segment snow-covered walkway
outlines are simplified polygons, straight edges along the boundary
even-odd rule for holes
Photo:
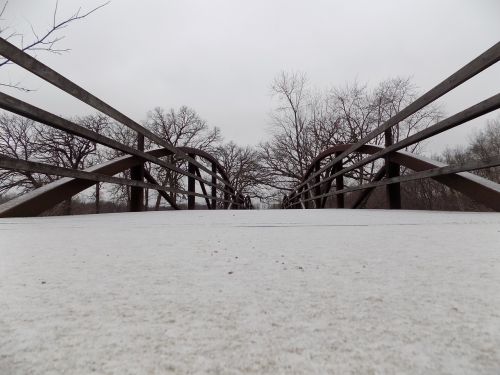
[[[246,373],[289,374],[500,374],[500,214],[351,210],[276,210],[272,211],[233,211],[157,212],[0,220],[0,374],[130,374],[197,373],[230,374]]]

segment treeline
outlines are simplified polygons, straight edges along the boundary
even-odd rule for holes
[[[191,108],[184,106],[177,110],[158,108],[149,111],[143,125],[174,145],[194,147],[208,152],[216,157],[226,170],[230,181],[237,191],[269,205],[274,205],[298,183],[314,158],[322,151],[337,144],[355,143],[417,98],[418,92],[409,79],[395,78],[381,82],[372,88],[356,83],[323,91],[311,90],[305,75],[281,73],[271,85],[277,104],[272,113],[268,140],[254,146],[243,146],[224,141],[219,128],[210,126]],[[22,117],[3,112],[0,115],[0,153],[13,158],[38,161],[67,168],[84,169],[122,155],[122,153]],[[431,180],[408,182],[402,185],[403,208],[427,209],[480,210],[484,208],[446,187]],[[97,184],[93,190],[52,210],[55,214],[70,213],[109,212],[126,210],[130,197],[130,189],[126,186]],[[481,159],[500,154],[500,120],[494,120],[471,138],[469,144],[463,148],[448,150],[435,158],[449,164]],[[4,200],[37,188],[55,180],[58,176],[49,176],[27,172],[0,170],[0,199]],[[133,147],[137,145],[137,133],[100,114],[70,119],[80,125]],[[438,106],[431,105],[414,114],[393,128],[392,141],[396,142],[439,121],[444,116]],[[186,180],[183,176],[150,163],[145,163],[146,168],[160,184],[185,189]],[[382,164],[378,161],[352,171],[346,175],[346,185],[362,184],[372,179]],[[145,198],[148,209],[160,210],[167,207],[157,192],[146,191]],[[382,187],[377,189],[364,207],[382,207],[386,204]],[[476,173],[499,183],[499,168],[490,168]],[[418,153],[422,151],[422,144],[415,144],[408,151]],[[180,165],[185,162],[166,155],[168,162]],[[181,203],[186,197],[171,192],[171,197]],[[384,145],[383,135],[373,140],[373,144]],[[346,166],[361,159],[360,155],[345,161]],[[157,147],[146,140],[145,149]],[[334,206],[333,199],[328,206]]]

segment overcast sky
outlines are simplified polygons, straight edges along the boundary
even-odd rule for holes
[[[187,0],[143,1],[113,0],[110,4],[84,20],[73,24],[62,32],[66,37],[58,46],[72,50],[60,56],[38,53],[37,58],[139,122],[145,120],[147,111],[157,106],[168,108],[187,105],[193,108],[212,126],[220,127],[225,138],[241,144],[255,144],[266,138],[270,122],[269,114],[274,105],[270,92],[270,83],[281,70],[306,72],[313,87],[321,90],[355,81],[374,85],[384,79],[396,76],[411,77],[421,92],[429,89],[500,40],[500,0],[395,0],[391,1],[253,0]],[[36,105],[64,116],[91,113],[91,109],[18,68],[12,66],[0,71],[2,81],[19,81],[37,91],[29,93],[7,92]],[[29,35],[31,24],[42,33],[51,23],[55,0],[11,0],[1,23]],[[500,63],[440,100],[445,112],[452,114],[497,93],[500,85]],[[499,117],[498,111],[470,125],[464,125],[439,137],[427,146],[428,152],[437,152],[447,146],[466,143],[467,134],[481,126],[487,118]],[[88,10],[103,2],[91,0],[59,0],[59,17],[64,18],[81,6]]]

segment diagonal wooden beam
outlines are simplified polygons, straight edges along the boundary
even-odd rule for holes
[[[205,187],[205,185],[200,179],[199,182],[201,188],[204,195],[208,196],[207,191]],[[211,202],[209,201],[211,200],[206,197],[205,198],[205,202],[206,200],[207,207],[209,210],[212,209]],[[200,171],[198,167],[195,167],[195,171],[198,176],[201,180],[201,175]]]
[[[358,208],[362,208],[366,203],[372,193],[375,189],[375,187],[371,187],[361,191],[360,193],[351,207],[351,208],[355,209]],[[371,182],[380,181],[385,175],[386,171],[386,167],[382,166],[377,173],[376,173]]]
[[[172,208],[176,210],[180,210],[179,206],[176,204],[175,200],[170,197],[165,191],[161,190],[157,190],[162,197],[170,204]],[[147,181],[155,185],[160,185],[152,175],[146,170],[144,170],[144,176]]]

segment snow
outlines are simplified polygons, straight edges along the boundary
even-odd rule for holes
[[[0,374],[152,374],[156,373],[271,374],[500,374],[500,213],[467,213],[353,210],[270,210],[266,211],[204,211],[156,212],[57,217],[0,219]]]

